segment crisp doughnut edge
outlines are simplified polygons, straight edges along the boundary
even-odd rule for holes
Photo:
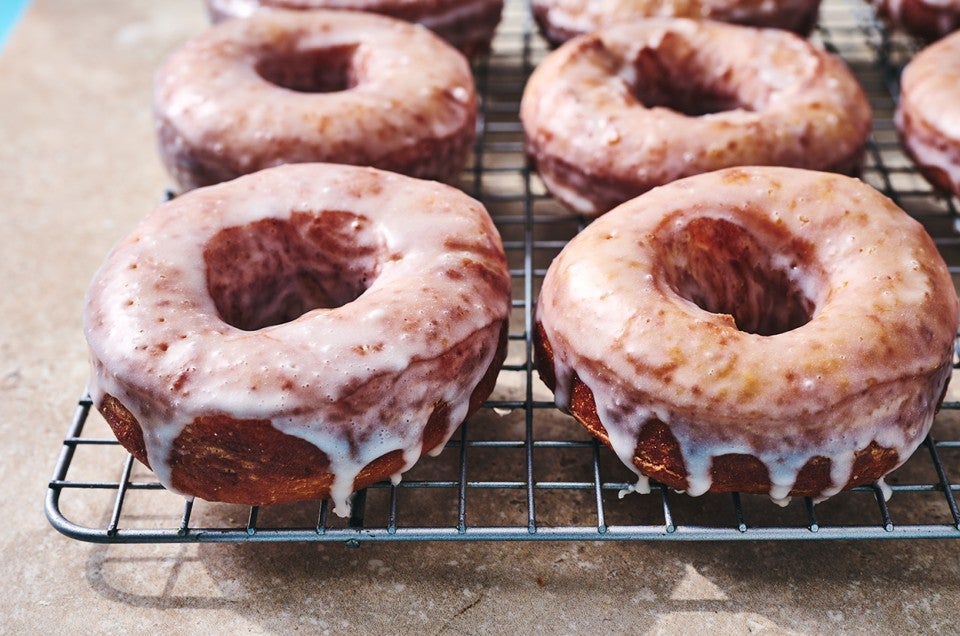
[[[642,474],[676,490],[688,490],[687,475],[679,445],[666,423],[654,421],[642,427],[634,454],[633,463]],[[711,469],[711,493],[737,492],[753,494],[768,494],[771,486],[767,469],[757,457],[741,454],[717,455]],[[877,481],[903,463],[907,458],[900,458],[896,450],[881,447],[872,441],[868,446],[855,452],[851,475],[843,490]],[[571,379],[569,413],[594,436],[609,447],[609,438],[599,418],[593,393],[574,373]],[[831,486],[830,459],[816,455],[803,466],[789,495],[817,497]],[[552,392],[556,386],[552,348],[541,323],[537,321],[534,334],[535,365],[542,380]],[[946,385],[937,402],[939,408],[946,390]]]
[[[922,136],[923,132],[918,132],[919,124],[910,123],[910,116],[902,110],[902,116],[898,118],[898,132],[901,142],[901,146],[913,162],[915,166],[925,180],[938,191],[949,196],[960,196],[960,187],[955,186],[946,169],[930,162],[922,157],[920,152],[916,151],[913,145],[913,136],[918,135]]]
[[[182,192],[223,182],[282,163],[288,162],[284,156],[265,155],[258,158],[259,162],[254,165],[241,165],[219,154],[208,145],[191,143],[166,116],[159,113],[155,124],[161,158],[167,170]],[[329,157],[319,150],[311,161],[326,161],[363,166],[367,165],[417,178],[448,182],[454,179],[467,164],[476,135],[475,114],[454,134],[440,138],[426,138],[389,154],[377,157],[356,158],[352,161],[341,157]],[[296,164],[303,161],[288,161]]]
[[[549,8],[535,3],[531,3],[531,13],[540,34],[552,48],[558,47],[568,40],[580,34],[576,31],[562,28],[549,20]]]
[[[171,463],[173,487],[184,494],[210,501],[248,505],[268,505],[329,498],[334,478],[328,470],[329,461],[325,454],[307,441],[283,433],[272,426],[268,420],[238,420],[225,415],[211,415],[200,418],[189,424],[173,443]],[[150,466],[140,424],[129,410],[114,396],[106,394],[98,408],[124,449],[146,466]],[[508,321],[501,323],[496,352],[490,365],[470,396],[467,417],[475,413],[493,390],[507,351]],[[353,492],[397,474],[404,466],[403,452],[396,449],[368,463],[354,479]],[[447,420],[449,405],[439,402],[424,427],[421,454],[431,451],[446,441],[446,435],[462,423],[451,424]],[[443,367],[442,357],[424,361]],[[455,345],[444,354],[457,350]]]
[[[900,81],[901,93],[893,119],[896,127],[902,148],[911,159],[921,174],[934,188],[947,195],[960,196],[960,142],[947,131],[951,113],[947,107],[938,113],[936,104],[948,105],[951,101],[949,91],[945,96],[941,91],[932,94],[927,85],[944,70],[942,65],[951,63],[953,51],[960,50],[960,32],[928,46],[915,57],[903,70]],[[916,97],[917,92],[925,97],[921,98]],[[931,100],[935,94],[939,99]]]
[[[535,136],[529,135],[525,146],[528,165],[539,175],[549,193],[568,208],[586,216],[598,216],[629,200],[663,184],[656,180],[644,181],[619,179],[613,176],[589,173],[562,158],[543,149]],[[854,177],[861,177],[866,149],[866,142],[847,156],[828,166],[822,167],[823,171]],[[694,174],[680,174],[677,179],[687,177]],[[718,170],[730,166],[718,166]]]

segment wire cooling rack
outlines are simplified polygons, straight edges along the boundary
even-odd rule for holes
[[[475,64],[481,100],[480,130],[474,158],[459,185],[487,204],[503,236],[515,287],[508,356],[489,402],[458,431],[438,458],[424,458],[396,485],[382,482],[356,494],[349,519],[334,517],[326,501],[254,508],[186,500],[163,489],[151,474],[120,447],[86,396],[79,401],[47,491],[46,514],[56,529],[75,539],[107,543],[265,541],[324,541],[356,546],[365,541],[445,540],[707,540],[960,538],[960,515],[954,493],[960,488],[960,390],[949,393],[930,436],[907,463],[886,479],[894,496],[887,503],[880,484],[852,489],[814,507],[810,499],[797,499],[781,509],[762,496],[708,494],[695,499],[654,484],[652,494],[620,496],[634,479],[611,453],[587,435],[571,418],[558,412],[531,365],[532,308],[546,268],[565,243],[583,227],[583,222],[564,213],[525,165],[518,108],[525,79],[548,50],[532,29],[525,2],[509,0],[493,53]],[[890,35],[859,0],[826,0],[813,40],[845,58],[869,94],[876,120],[863,178],[899,203],[927,227],[955,274],[960,271],[956,202],[936,195],[902,153],[891,121],[900,70],[917,49],[907,37]]]

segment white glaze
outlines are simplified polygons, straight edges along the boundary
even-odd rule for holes
[[[655,19],[614,25],[568,42],[550,55],[535,69],[524,91],[520,110],[529,153],[553,195],[577,211],[595,216],[655,186],[686,176],[735,165],[780,165],[839,171],[855,171],[871,126],[871,113],[865,95],[854,77],[841,61],[788,32],[682,19]],[[691,78],[689,84],[734,98],[738,106],[699,116],[689,116],[669,107],[645,105],[634,93],[641,82],[653,92],[681,90],[670,83],[671,78]]]
[[[821,0],[780,0],[776,2],[765,0],[532,0],[531,9],[545,23],[548,38],[555,43],[573,36],[588,33],[600,28],[638,19],[678,17],[696,19],[706,19],[762,27],[775,27],[801,33],[811,27],[811,15],[816,13]]]
[[[475,53],[488,48],[503,9],[503,0],[207,0],[208,9],[214,21],[227,19],[248,17],[261,8],[272,8],[298,10],[310,10],[325,9],[363,11],[395,17],[420,24],[433,31],[467,54]]]
[[[466,58],[424,28],[384,16],[356,12],[269,10],[244,19],[224,21],[203,32],[171,54],[154,78],[154,111],[162,159],[183,190],[220,181],[282,163],[321,161],[373,166],[423,178],[446,180],[459,173],[466,160],[475,134],[476,98],[473,78]],[[266,60],[303,57],[306,68],[318,51],[345,49],[355,47],[349,62],[349,88],[330,92],[304,92],[281,87],[262,77],[256,68]]]
[[[877,485],[881,490],[883,497],[884,501],[889,501],[892,496],[892,490],[890,486],[886,483],[885,479],[882,478],[877,481]]]
[[[960,196],[960,31],[924,49],[904,69],[901,80],[901,97],[894,117],[906,150],[922,168],[939,170],[946,176],[953,194]]]
[[[599,416],[616,454],[639,475],[633,460],[637,437],[645,423],[656,419],[667,425],[679,444],[687,474],[687,492],[694,496],[710,490],[713,459],[729,453],[754,455],[768,468],[771,498],[784,504],[802,467],[814,456],[831,459],[830,483],[819,495],[820,500],[836,493],[849,481],[855,453],[874,443],[895,450],[902,464],[926,435],[951,368],[953,339],[957,328],[957,298],[944,263],[921,226],[870,187],[846,177],[785,168],[735,168],[684,179],[653,190],[601,217],[568,244],[548,269],[535,313],[553,350],[557,407],[567,409],[573,373],[593,392]],[[738,330],[729,316],[708,312],[680,295],[669,285],[657,247],[696,218],[734,223],[767,247],[773,264],[797,262],[797,271],[786,273],[816,306],[812,319],[799,327],[766,337]],[[811,252],[807,257],[790,250],[780,231],[803,242]]]
[[[451,406],[443,443],[465,417],[470,395],[496,354],[500,329],[509,312],[509,277],[497,232],[482,205],[452,188],[371,169],[299,163],[268,170],[221,185],[193,191],[159,207],[110,253],[88,289],[84,320],[94,371],[89,389],[98,407],[107,393],[119,400],[140,422],[150,463],[161,483],[172,489],[171,446],[185,427],[201,415],[226,414],[235,419],[269,420],[276,429],[312,443],[329,457],[334,481],[331,495],[338,514],[346,514],[355,476],[372,460],[394,450],[402,450],[406,470],[419,458],[424,426],[439,400]],[[247,332],[224,322],[209,292],[203,256],[205,245],[224,228],[241,227],[262,219],[290,219],[292,212],[348,211],[371,222],[361,240],[380,247],[375,256],[378,275],[361,297],[335,309],[315,309],[292,321]],[[451,379],[429,362],[463,342],[473,343],[467,354],[478,363]],[[356,408],[344,405],[371,378],[397,378],[392,391]],[[486,272],[485,276],[448,276],[472,268]],[[352,452],[351,440],[362,441]]]

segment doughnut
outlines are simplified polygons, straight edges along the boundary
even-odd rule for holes
[[[957,296],[945,264],[922,226],[871,187],[851,177],[792,168],[736,167],[686,178],[652,190],[604,215],[568,243],[546,273],[535,312],[536,366],[560,408],[568,411],[639,476],[636,490],[648,488],[648,478],[693,495],[711,492],[766,493],[783,504],[789,496],[809,496],[821,500],[847,488],[878,480],[903,463],[927,435],[951,373],[953,344],[958,322]]]
[[[551,54],[534,70],[525,88],[520,107],[527,153],[548,191],[575,212],[593,217],[658,185],[686,176],[737,165],[778,165],[858,174],[871,127],[871,111],[862,89],[842,61],[786,31],[680,19],[664,19],[617,25],[571,40]]]
[[[806,36],[815,26],[821,0],[779,0],[775,2],[760,0],[602,0],[531,0],[531,9],[540,32],[552,46],[557,46],[574,37],[616,24],[646,18],[687,18],[701,20],[706,19],[750,26],[785,29]]]
[[[161,159],[182,191],[212,184],[282,163],[327,162],[370,166],[422,178],[449,181],[463,169],[475,137],[476,97],[472,73],[464,57],[425,28],[386,17],[345,11],[302,12],[274,10],[216,24],[175,51],[158,70],[154,82],[154,112]]]
[[[423,25],[439,35],[469,57],[488,52],[497,27],[501,19],[504,4],[502,0],[206,0],[208,11],[212,20],[218,22],[228,18],[247,17],[260,8],[278,8],[294,10],[335,9],[372,12]]]
[[[395,481],[425,453],[438,453],[458,425],[490,394],[505,354],[511,283],[500,238],[484,206],[452,187],[367,168],[325,164],[287,164],[187,193],[161,205],[110,252],[87,290],[84,309],[84,328],[91,360],[90,396],[123,446],[172,491],[213,501],[258,505],[331,498],[339,515],[348,513],[351,492],[391,476]]]
[[[905,68],[901,76],[901,93],[894,119],[899,132],[903,146],[928,181],[942,191],[960,197],[960,31],[924,48]]]
[[[960,0],[872,0],[873,5],[881,17],[892,27],[926,41],[934,41],[960,28]]]

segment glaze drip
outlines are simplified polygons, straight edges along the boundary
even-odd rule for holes
[[[951,371],[952,348],[957,326],[957,297],[942,258],[920,226],[876,191],[858,181],[838,176],[786,168],[741,168],[692,177],[656,189],[601,217],[568,244],[549,268],[537,304],[536,319],[553,355],[547,379],[554,377],[556,402],[587,425],[596,417],[617,456],[639,475],[664,468],[638,443],[647,424],[666,425],[682,463],[670,468],[680,479],[656,472],[667,484],[696,496],[717,487],[766,493],[782,504],[791,494],[827,498],[868,475],[871,482],[906,460],[927,433]],[[765,474],[748,483],[736,483],[734,475],[715,473],[735,455],[755,458]],[[573,395],[575,377],[591,391],[596,412]]]
[[[347,514],[356,479],[363,469],[388,454],[401,457],[391,475],[405,472],[423,453],[440,449],[468,412],[472,394],[497,356],[509,306],[509,276],[499,236],[481,204],[446,186],[371,169],[317,164],[283,166],[183,195],[157,209],[111,252],[88,289],[84,319],[93,368],[90,393],[99,409],[109,395],[121,402],[139,424],[150,465],[163,485],[177,491],[178,475],[193,455],[184,445],[197,423],[223,417],[243,440],[243,422],[264,423],[286,435],[306,440],[329,460],[329,492],[338,514]],[[241,482],[268,478],[246,474],[242,454],[232,470]],[[223,501],[218,492],[183,492]]]

